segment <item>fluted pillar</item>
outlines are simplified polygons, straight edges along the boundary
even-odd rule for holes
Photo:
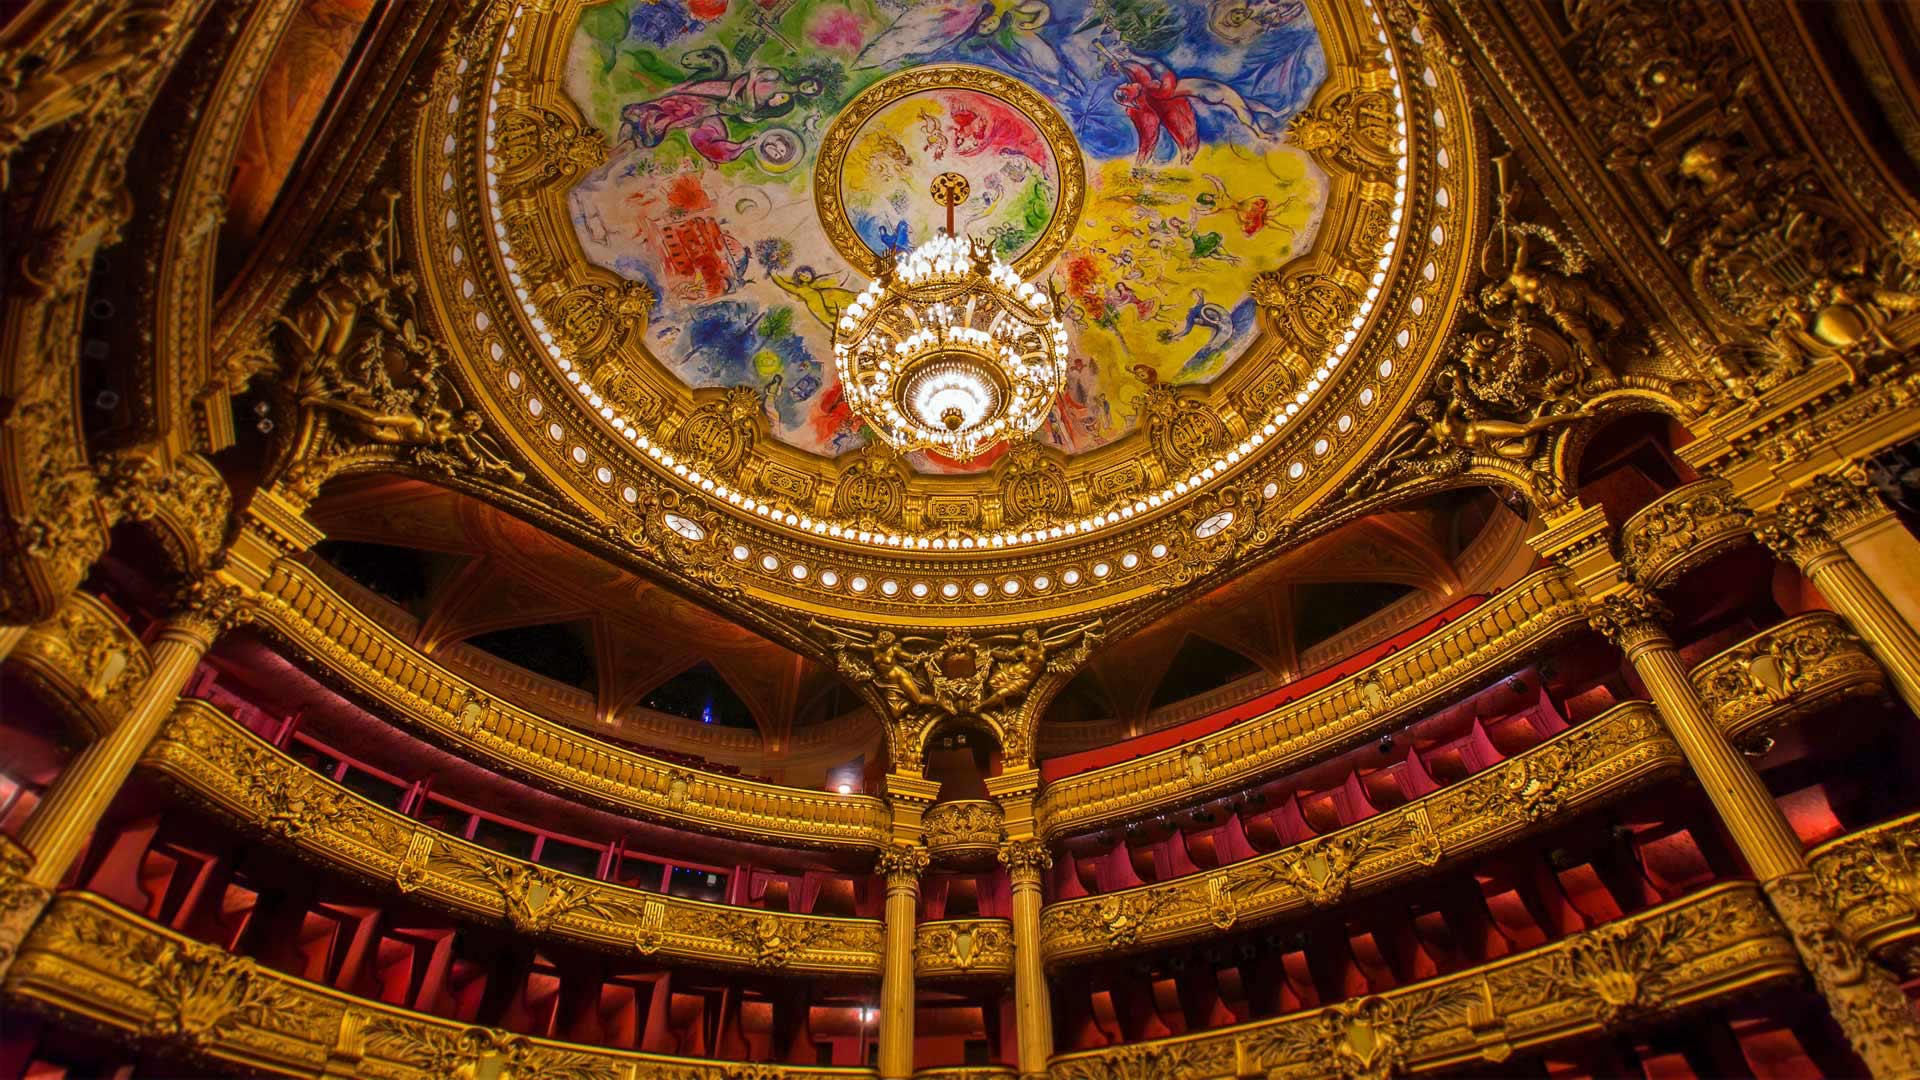
[[[1756,529],[1756,535],[1777,555],[1792,561],[1863,639],[1886,670],[1898,695],[1920,716],[1920,635],[1889,601],[1883,591],[1850,554],[1843,539],[1886,525],[1891,513],[1873,490],[1857,477],[1822,475],[1784,498],[1771,516]],[[1920,575],[1920,566],[1905,568],[1908,575]]]
[[[236,620],[245,600],[244,589],[212,579],[202,579],[188,588],[150,647],[152,670],[135,694],[118,725],[78,753],[47,790],[16,836],[22,853],[12,875],[14,887],[31,895],[25,911],[15,911],[0,929],[0,968],[9,962],[13,947],[74,863],[107,808],[147,748],[176,707],[180,693],[212,643]]]
[[[999,859],[1008,868],[1011,884],[1012,929],[1014,944],[1015,1013],[1017,1026],[1018,1070],[1022,1078],[1044,1077],[1052,1050],[1052,1033],[1049,992],[1046,984],[1040,934],[1043,872],[1053,865],[1044,843],[1036,838],[1005,842],[999,850]]]
[[[1646,686],[1655,707],[1742,854],[1758,878],[1839,1025],[1874,1077],[1920,1077],[1920,1027],[1897,981],[1842,933],[1830,902],[1808,868],[1801,843],[1751,764],[1711,720],[1665,627],[1666,613],[1656,598],[1635,586],[1619,585],[1596,602],[1590,616],[1592,626],[1618,645]]]
[[[8,625],[0,625],[0,661],[4,661],[16,644],[23,639],[29,628],[23,624],[12,624]]]
[[[913,1073],[915,992],[914,973],[919,880],[929,864],[929,854],[923,846],[897,844],[880,854],[876,870],[885,880],[884,943],[879,1023],[878,1074],[884,1080],[902,1080]]]

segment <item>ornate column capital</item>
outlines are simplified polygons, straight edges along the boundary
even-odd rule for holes
[[[1839,537],[1890,512],[1856,465],[1837,472],[1820,474],[1782,499],[1774,511],[1755,531],[1756,537],[1778,556],[1792,561],[1804,571],[1810,571],[1813,565],[1841,552]]]
[[[1762,882],[1762,887],[1777,915],[1790,933],[1802,960],[1837,1021],[1873,1076],[1909,1076],[1920,1063],[1920,1025],[1894,977],[1872,959],[1844,932],[1835,916],[1831,899],[1813,872],[1804,870]]]
[[[169,628],[202,638],[209,645],[234,628],[252,617],[257,602],[250,590],[212,574],[194,580],[176,592],[167,623]]]
[[[890,891],[898,889],[917,889],[919,877],[930,866],[930,855],[926,848],[918,845],[895,844],[880,853],[876,860],[876,873],[884,878]]]
[[[1006,841],[999,848],[998,855],[999,861],[1008,868],[1010,876],[1015,883],[1026,881],[1038,882],[1041,874],[1052,866],[1051,855],[1044,841],[1033,838]]]
[[[1629,655],[1645,647],[1668,639],[1666,624],[1671,614],[1652,591],[1636,585],[1625,585],[1589,603],[1588,620],[1591,627]]]

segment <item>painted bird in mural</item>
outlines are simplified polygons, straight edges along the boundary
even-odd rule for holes
[[[806,264],[794,268],[790,276],[771,274],[771,280],[783,290],[801,301],[812,315],[830,330],[835,328],[842,313],[858,295],[856,291],[841,286],[836,280],[822,275]]]
[[[1084,88],[1080,78],[1039,31],[1051,21],[1052,9],[1044,0],[925,0],[912,6],[865,46],[853,64],[856,69],[897,68],[951,54],[983,51],[992,53],[1022,77],[1073,94]]]

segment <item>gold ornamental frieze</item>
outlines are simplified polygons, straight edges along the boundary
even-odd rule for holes
[[[1620,560],[1637,582],[1651,588],[1664,588],[1686,572],[1725,552],[1753,543],[1753,516],[1733,498],[1730,482],[1716,478],[1689,483],[1666,493],[1627,519],[1619,531]]]
[[[1727,649],[1693,667],[1689,678],[1718,726],[1730,734],[1759,736],[1783,723],[1844,700],[1880,694],[1886,684],[1886,673],[1861,640],[1835,614],[1822,611],[1792,617]]]
[[[1496,1071],[1513,1056],[1574,1039],[1616,1032],[1697,1006],[1792,982],[1801,975],[1795,949],[1755,885],[1745,882],[1716,885],[1668,903],[1481,966],[1315,1009],[1196,1034],[1057,1056],[1049,1067],[1052,1080],[1152,1080],[1259,1075],[1280,1080],[1344,1077],[1381,1077],[1449,1070]]]
[[[298,1077],[349,1075],[377,1080],[446,1080],[450,1077],[490,1076],[500,1080],[631,1080],[636,1076],[699,1080],[846,1080],[875,1075],[871,1069],[790,1066],[696,1059],[572,1044],[453,1021],[354,996],[270,969],[159,926],[90,893],[59,895],[23,947],[7,981],[10,1000],[33,1010],[121,1033],[192,1060],[252,1074]]]
[[[33,626],[6,657],[7,665],[45,690],[47,703],[74,722],[77,728],[88,737],[98,737],[116,724],[151,667],[151,660],[142,642],[106,604],[84,592],[71,593],[51,620]]]
[[[1128,761],[1054,780],[1041,795],[1036,814],[1042,834],[1056,838],[1245,790],[1260,779],[1328,757],[1367,740],[1456,694],[1509,669],[1562,637],[1585,626],[1585,613],[1564,570],[1549,567],[1513,584],[1444,627],[1325,688],[1225,730]]]
[[[1337,904],[1350,895],[1402,883],[1444,864],[1497,848],[1580,807],[1596,805],[1679,768],[1684,761],[1647,702],[1626,702],[1482,773],[1355,824],[1269,854],[1167,882],[1055,903],[1043,908],[1041,930],[1049,963],[1085,961],[1129,949],[1192,941]]]
[[[1826,896],[1838,914],[1842,930],[1865,950],[1875,954],[1909,977],[1920,973],[1920,814],[1908,814],[1827,842],[1809,853],[1808,861]]]
[[[876,974],[880,968],[881,925],[877,920],[781,914],[681,899],[566,873],[490,851],[468,841],[427,828],[316,775],[204,701],[183,700],[144,762],[204,801],[302,855],[433,905],[507,924],[519,932],[583,944],[620,955],[668,958],[705,964],[815,973]]]
[[[928,472],[868,448],[825,458],[769,437],[762,402],[745,411],[750,429],[710,414],[715,391],[762,394],[760,385],[691,389],[644,344],[653,289],[589,264],[567,200],[603,162],[591,143],[641,138],[635,131],[593,132],[562,85],[579,0],[520,7],[499,22],[486,59],[441,73],[413,144],[409,251],[418,252],[425,302],[474,406],[542,485],[562,495],[595,534],[630,536],[669,492],[695,527],[683,533],[748,606],[770,604],[818,617],[851,612],[878,626],[1043,625],[1158,596],[1222,562],[1188,550],[1219,531],[1192,508],[1233,491],[1243,522],[1265,503],[1276,518],[1320,513],[1355,463],[1375,450],[1444,348],[1443,319],[1464,287],[1482,203],[1477,193],[1486,164],[1459,74],[1405,20],[1404,8],[1355,0],[1311,0],[1330,74],[1291,138],[1326,178],[1328,197],[1311,245],[1286,265],[1287,281],[1308,289],[1314,303],[1265,313],[1247,353],[1218,379],[1176,388],[1140,382],[1139,431],[1084,453],[1011,454],[983,473]],[[778,128],[753,144],[770,166],[792,162],[808,136]],[[1265,527],[1232,536],[1236,557],[1270,545],[1293,531]],[[1249,303],[1278,302],[1283,292],[1248,283]]]
[[[305,566],[282,560],[264,586],[258,622],[302,652],[335,681],[429,738],[490,767],[594,804],[683,827],[810,847],[881,848],[890,841],[890,821],[881,800],[749,781],[665,762],[552,721],[492,696],[427,657],[356,609]]]

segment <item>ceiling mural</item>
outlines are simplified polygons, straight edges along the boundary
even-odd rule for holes
[[[1068,453],[1095,449],[1135,429],[1147,385],[1209,383],[1228,368],[1257,334],[1246,282],[1308,248],[1326,198],[1326,179],[1285,133],[1327,72],[1318,34],[1301,0],[1056,0],[659,0],[617,0],[584,9],[573,31],[565,89],[609,143],[608,160],[572,189],[568,211],[587,258],[654,291],[646,347],[687,385],[755,387],[775,438],[808,452],[838,457],[870,439],[844,400],[831,363],[832,326],[884,253],[923,242],[943,223],[926,191],[933,175],[958,171],[972,190],[955,223],[1033,276],[1051,273],[1073,336],[1067,386],[1037,438]],[[924,451],[910,457],[921,472],[975,471],[993,466],[1005,447],[961,465]]]

